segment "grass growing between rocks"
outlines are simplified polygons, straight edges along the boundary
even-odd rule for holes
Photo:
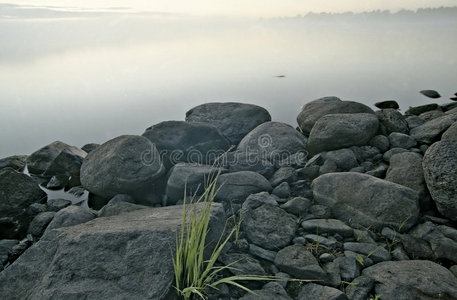
[[[206,292],[210,289],[217,289],[217,285],[224,284],[232,285],[254,294],[256,293],[239,283],[239,281],[258,281],[287,280],[271,276],[245,275],[223,276],[223,271],[234,269],[231,265],[223,266],[216,265],[217,260],[229,240],[237,230],[236,226],[232,228],[228,234],[224,237],[225,233],[222,234],[217,243],[209,258],[206,259],[204,253],[211,214],[211,207],[218,190],[217,185],[217,181],[220,171],[207,181],[204,193],[195,200],[194,196],[188,205],[184,199],[181,229],[177,234],[176,239],[176,253],[172,255],[175,278],[174,286],[177,293],[181,299],[206,299]]]

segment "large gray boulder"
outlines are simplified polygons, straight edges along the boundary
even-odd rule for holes
[[[17,171],[22,171],[24,168],[26,163],[27,157],[26,155],[13,155],[15,156],[11,156],[0,159],[0,169],[1,169],[9,167]]]
[[[452,140],[457,141],[457,122],[454,122],[442,135],[441,140]]]
[[[150,140],[159,151],[166,169],[170,168],[178,162],[182,162],[206,164],[210,164],[216,159],[230,148],[230,143],[228,139],[223,136],[217,128],[206,123],[178,121],[165,121],[152,126],[146,129],[143,136]]]
[[[98,147],[89,154],[88,154],[81,167],[81,181],[83,186],[92,193],[108,199],[113,197],[118,194],[127,194],[139,198],[149,197],[152,192],[151,187],[154,182],[164,174],[164,168],[159,153],[153,144],[145,137],[130,135],[123,135],[109,141]]]
[[[363,271],[363,275],[375,281],[375,293],[381,296],[382,300],[410,300],[421,299],[425,300],[440,299],[457,299],[457,278],[448,270],[442,266],[430,261],[418,260],[411,260],[407,261],[396,261],[379,263],[367,268]]]
[[[33,174],[41,174],[45,172],[51,165],[56,157],[64,150],[66,150],[74,155],[83,158],[88,154],[84,151],[74,146],[71,146],[59,141],[56,141],[36,151],[30,155],[27,159],[27,167],[29,172]]]
[[[27,207],[33,203],[42,202],[46,199],[46,194],[39,187],[37,183],[30,177],[22,173],[20,173],[10,168],[0,169],[0,239],[7,238],[21,238],[27,229],[30,221],[26,213]]]
[[[193,108],[186,113],[186,121],[191,122],[200,122],[207,123],[215,127],[229,140],[232,145],[238,145],[242,138],[257,126],[265,122],[271,121],[271,117],[267,110],[256,105],[241,103],[228,102],[226,103],[208,103],[197,106]]]
[[[275,168],[273,164],[268,160],[259,156],[254,153],[250,153],[243,151],[233,151],[225,153],[221,160],[223,167],[228,169],[231,172],[247,171],[251,171],[256,172],[267,178],[269,178],[274,174]]]
[[[406,134],[409,132],[408,123],[405,118],[400,112],[395,109],[383,109],[376,112],[377,117],[378,117],[381,124],[385,127],[387,134],[389,134],[393,132],[397,132]]]
[[[232,203],[236,203],[240,204],[244,202],[248,196],[261,192],[272,192],[272,187],[270,183],[266,178],[259,174],[251,171],[241,171],[239,172],[223,174],[219,176],[217,184],[218,191],[215,200],[219,202],[224,202],[228,204]]]
[[[286,247],[280,250],[277,254],[275,260],[275,264],[281,271],[286,273],[298,279],[311,280],[325,280],[327,276],[326,272],[320,267],[317,260],[303,245],[295,244]]]
[[[312,155],[325,151],[333,150],[355,146],[359,146],[366,145],[377,132],[379,125],[378,119],[374,114],[364,113],[358,113],[356,114],[336,114],[326,115],[320,118],[315,124],[309,135],[307,149],[311,156]]]
[[[54,216],[52,220],[49,224],[46,230],[48,230],[65,227],[76,225],[88,222],[92,220],[96,217],[95,214],[84,208],[80,206],[71,205],[57,212]]]
[[[342,101],[336,97],[325,97],[310,102],[304,105],[301,111],[297,117],[297,122],[301,130],[305,135],[309,135],[314,125],[319,119],[325,115],[331,114],[354,113],[369,113],[374,114],[373,110],[367,106],[363,104],[351,101]]]
[[[174,204],[179,200],[183,199],[184,195],[188,196],[199,195],[203,193],[206,186],[218,173],[218,168],[206,165],[183,163],[178,163],[170,170],[166,188],[167,204]]]
[[[295,216],[289,214],[279,207],[276,201],[277,197],[272,196],[265,192],[249,196],[243,204],[241,211],[241,215],[242,221],[241,225],[245,233],[248,240],[252,243],[269,250],[278,250],[284,247],[290,243],[295,235],[297,227],[297,220]]]
[[[453,123],[457,121],[457,113],[453,113],[455,114],[450,114],[439,117],[431,120],[421,125],[411,129],[410,134],[417,141],[421,143],[425,143],[429,144],[432,143],[438,139],[440,134],[447,130]]]
[[[172,285],[174,277],[171,255],[175,248],[175,237],[182,220],[182,206],[172,206],[163,208],[148,208],[116,216],[96,219],[88,223],[51,230],[44,235],[41,240],[32,246],[9,267],[0,273],[0,299],[7,299],[164,299],[173,289]],[[224,226],[225,215],[221,205],[213,204],[210,226],[210,232],[207,238],[207,243],[215,243],[221,234]]]
[[[428,148],[424,156],[423,163],[424,175],[427,186],[439,212],[451,220],[457,221],[457,175],[456,171],[457,167],[457,141],[441,141],[434,144]]]
[[[258,126],[243,138],[239,144],[237,150],[257,156],[261,159],[266,159],[276,165],[277,164],[284,159],[298,152],[304,151],[306,147],[306,138],[296,130],[287,124],[278,122],[267,122]]]
[[[368,175],[351,172],[345,173],[334,173],[322,175],[314,180],[312,184],[314,199],[317,203],[330,207],[334,216],[350,225],[357,226],[367,227],[379,230],[386,226],[390,226],[395,228],[399,228],[403,231],[408,229],[415,225],[419,215],[418,194],[410,188]]]

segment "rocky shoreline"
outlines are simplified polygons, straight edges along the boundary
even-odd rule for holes
[[[170,254],[174,248],[175,234],[179,230],[183,197],[201,193],[207,178],[219,171],[218,189],[211,217],[209,243],[217,241],[227,221],[239,220],[240,229],[219,258],[220,265],[233,264],[235,274],[267,275],[312,281],[246,282],[258,295],[246,294],[240,289],[224,285],[217,291],[208,291],[210,300],[255,299],[384,299],[457,299],[457,126],[457,103],[425,105],[411,108],[402,115],[395,100],[378,103],[376,112],[365,104],[326,97],[305,104],[297,118],[298,128],[272,120],[268,111],[258,106],[240,103],[207,103],[188,110],[184,121],[168,121],[151,126],[141,135],[126,135],[115,138],[101,145],[89,144],[79,148],[57,141],[40,149],[28,156],[12,156],[0,160],[0,299],[176,299],[173,288],[173,268]],[[49,199],[45,191],[62,189],[74,198],[89,194],[84,204],[64,199]]]

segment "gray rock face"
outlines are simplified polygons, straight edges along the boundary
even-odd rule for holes
[[[297,219],[277,206],[274,196],[271,196],[265,192],[249,196],[243,204],[241,212],[241,217],[243,221],[241,225],[245,233],[247,238],[250,242],[268,250],[277,250],[289,244],[295,235],[297,224]]]
[[[33,174],[41,174],[47,170],[51,165],[56,157],[64,150],[66,150],[74,155],[84,158],[87,154],[86,152],[76,147],[68,145],[64,143],[59,141],[55,141],[31,154],[27,159],[27,163],[28,171]]]
[[[311,131],[308,142],[307,150],[312,155],[325,151],[333,150],[355,146],[366,145],[377,132],[379,124],[378,118],[374,114],[364,113],[360,113],[356,114],[336,114],[326,115],[322,117],[316,122]]]
[[[376,114],[379,119],[380,123],[384,126],[387,132],[387,134],[389,134],[393,132],[397,132],[407,134],[409,130],[408,128],[408,124],[405,118],[400,112],[395,109],[382,109],[384,110],[377,111]]]
[[[261,175],[257,173],[249,171],[238,172],[225,174],[220,175],[217,183],[219,190],[216,196],[215,200],[219,202],[231,203],[236,203],[240,204],[244,202],[249,195],[261,192],[271,192],[272,188],[271,185],[267,179]]]
[[[383,300],[405,300],[422,299],[426,300],[439,299],[457,299],[457,278],[447,269],[437,264],[430,261],[411,260],[407,261],[383,262],[370,267],[363,271],[363,275],[372,279],[375,281],[375,293],[381,295]]]
[[[27,229],[30,221],[26,215],[26,210],[29,205],[36,202],[44,202],[46,195],[39,187],[37,183],[33,179],[26,175],[18,172],[10,168],[0,169],[0,239],[7,238],[21,238]]]
[[[71,177],[73,182],[74,182],[74,186],[80,185],[80,172],[81,166],[86,155],[82,156],[78,153],[76,154],[68,149],[63,149],[52,162],[49,166],[44,172],[43,175],[48,176],[57,176],[65,178]]]
[[[355,257],[339,257],[334,260],[334,261],[339,267],[341,279],[345,281],[349,282],[360,276],[360,265],[357,261]]]
[[[457,220],[457,202],[456,198],[457,190],[457,174],[455,170],[457,169],[457,141],[440,141],[429,147],[424,156],[423,163],[424,175],[427,186],[439,212],[448,218],[455,221]]]
[[[97,148],[100,144],[94,143],[90,143],[85,145],[80,149],[86,152],[87,153],[89,153]]]
[[[312,280],[322,280],[326,279],[326,273],[319,265],[315,257],[302,245],[292,245],[284,248],[279,251],[276,256],[275,260],[275,264],[280,270],[293,276],[294,278]]]
[[[382,153],[386,152],[390,148],[390,144],[389,140],[386,136],[382,135],[377,135],[370,140],[369,144],[372,146],[377,148]]]
[[[450,140],[457,141],[457,122],[454,122],[442,135],[441,140]]]
[[[170,256],[175,244],[175,234],[181,224],[182,205],[162,208],[149,208],[107,218],[98,218],[88,223],[49,231],[8,268],[0,273],[0,299],[7,299],[141,299],[165,299],[166,295],[172,290],[173,274],[172,260]],[[223,230],[225,216],[221,205],[214,204],[210,225],[210,232],[206,242],[215,243]]]
[[[108,217],[117,215],[141,209],[145,209],[149,207],[141,205],[123,201],[115,201],[111,200],[100,210],[99,215],[99,217]]]
[[[247,294],[238,300],[255,300],[259,299],[259,297],[263,300],[291,300],[287,293],[284,289],[279,283],[275,282],[270,282],[266,284],[265,284],[263,288],[260,290],[255,290],[253,291],[257,294],[255,295],[251,294]]]
[[[313,191],[314,199],[317,203],[325,205],[331,208],[333,215],[337,218],[349,224],[367,227],[372,227],[380,230],[386,226],[394,226],[396,229],[402,225],[402,230],[406,230],[412,227],[416,222],[419,214],[418,199],[418,194],[409,188],[364,174],[350,172],[346,173],[334,173],[322,175],[313,181]]]
[[[26,161],[28,156],[24,155],[13,155],[15,156],[11,156],[1,159],[0,160],[0,169],[1,169],[9,167],[17,171],[22,171],[25,166]]]
[[[390,160],[390,165],[388,170],[386,176],[385,180],[399,184],[410,188],[420,193],[422,197],[426,195],[426,189],[424,175],[422,165],[422,156],[419,154],[411,152],[404,152],[393,155]]]
[[[355,113],[369,113],[374,114],[373,110],[367,106],[363,104],[351,101],[342,101],[336,97],[325,97],[310,102],[304,105],[301,112],[297,117],[297,122],[300,128],[304,134],[309,135],[313,127],[318,120],[325,115],[332,114],[339,114],[346,113],[344,114]]]
[[[407,116],[406,119],[409,128],[412,129],[421,125],[425,123],[425,120],[417,116],[413,115],[411,116]]]
[[[17,240],[2,239],[1,241],[0,239],[0,269],[2,269],[3,265],[8,259],[8,254],[13,248],[13,247],[17,245],[19,241]]]
[[[237,150],[257,156],[261,159],[267,159],[275,165],[290,156],[298,152],[304,151],[306,147],[306,138],[296,130],[288,124],[277,122],[267,122],[258,126],[244,137],[239,144]]]
[[[216,127],[205,123],[177,121],[166,121],[147,128],[143,136],[150,140],[158,150],[165,166],[167,170],[179,162],[183,162],[205,164],[209,164],[229,149],[230,143],[219,131]]]
[[[307,232],[313,233],[334,235],[337,234],[343,237],[353,237],[353,229],[345,224],[339,220],[333,219],[313,219],[311,220],[306,220],[301,223],[302,228]]]
[[[275,172],[270,180],[271,185],[274,187],[278,185],[283,182],[292,183],[296,181],[297,181],[297,173],[295,169],[291,167],[281,167]]]
[[[353,284],[347,286],[346,290],[345,291],[348,298],[352,300],[364,300],[368,299],[369,292],[373,289],[374,285],[374,281],[372,279],[365,276],[360,276],[352,281]]]
[[[251,171],[256,172],[269,179],[273,174],[275,170],[274,165],[268,160],[264,158],[259,157],[253,153],[249,153],[241,151],[232,151],[227,153],[223,156],[223,160],[222,167],[228,169],[231,173],[235,172],[244,171]]]
[[[258,106],[250,104],[228,102],[226,103],[208,103],[197,106],[193,108],[186,113],[186,121],[191,122],[200,122],[207,123],[215,127],[229,140],[232,145],[238,145],[242,138],[257,126],[265,122],[271,121],[271,117],[267,110]]]
[[[291,199],[282,205],[281,206],[282,209],[297,216],[304,215],[305,213],[311,205],[312,204],[310,199],[305,198],[301,197],[296,197]]]
[[[358,166],[358,164],[356,156],[352,150],[348,148],[344,148],[346,149],[341,149],[337,150],[329,151],[325,154],[326,159],[334,161],[337,167],[338,172],[339,171],[347,171],[353,168]]]
[[[54,218],[55,212],[43,212],[34,217],[34,218],[30,224],[29,226],[28,233],[32,235],[34,237],[41,237],[45,230],[48,225],[52,220]]]
[[[416,145],[416,141],[410,136],[406,134],[395,132],[394,132],[389,135],[389,141],[392,148],[398,148],[409,149],[415,146]]]
[[[185,193],[188,197],[195,194],[199,195],[204,192],[205,185],[212,177],[216,176],[218,169],[214,167],[206,165],[191,164],[185,163],[178,163],[170,169],[170,174],[168,178],[166,191],[167,197],[167,204],[175,204],[178,200],[183,198]]]
[[[287,198],[290,196],[291,192],[289,184],[287,182],[283,182],[277,186],[273,189],[272,193],[280,198]]]
[[[440,117],[444,115],[444,112],[440,109],[430,111],[426,112],[423,113],[419,115],[419,117],[426,121],[429,121],[438,117]]]
[[[409,107],[409,109],[404,113],[407,115],[417,115],[417,116],[425,112],[437,109],[439,107],[438,104],[434,103],[430,104],[427,104],[419,106],[413,107]]]
[[[66,227],[80,224],[88,222],[95,218],[95,215],[87,210],[79,206],[71,205],[61,210],[55,214],[53,219],[49,224],[47,229],[48,231],[52,229]]]
[[[152,193],[151,186],[155,180],[162,176],[164,172],[164,168],[159,153],[153,144],[145,137],[129,135],[125,135],[113,139],[96,148],[85,159],[81,168],[81,181],[84,187],[91,192],[97,195],[108,199],[118,194],[128,194],[138,198],[147,197],[147,194]]]
[[[267,275],[264,269],[260,264],[258,260],[254,259],[253,257],[248,254],[244,253],[224,253],[218,258],[222,263],[227,266],[232,266],[230,267],[234,268],[229,271],[235,275],[258,275],[262,276]]]
[[[421,143],[425,143],[429,144],[433,142],[438,138],[440,134],[447,130],[453,123],[457,121],[457,114],[449,114],[432,120],[414,128],[410,131],[410,135],[417,141]]]
[[[388,108],[395,109],[399,109],[399,107],[398,103],[394,100],[385,100],[387,101],[383,101],[375,103],[375,106],[381,109],[390,109]]]
[[[391,260],[391,256],[389,252],[381,246],[371,243],[346,242],[348,243],[344,243],[344,248],[345,250],[354,252],[365,255],[377,263],[379,262]]]
[[[335,288],[320,285],[313,283],[307,283],[303,288],[299,294],[296,300],[348,300],[345,294],[339,290]]]

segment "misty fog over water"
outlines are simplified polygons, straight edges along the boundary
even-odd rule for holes
[[[32,12],[0,5],[0,157],[16,154],[29,154],[56,139],[80,147],[89,142],[102,143],[121,134],[142,134],[145,128],[164,120],[183,120],[187,110],[200,103],[235,101],[257,104],[268,109],[274,120],[296,125],[295,119],[304,103],[323,96],[337,96],[342,99],[362,102],[372,107],[376,101],[396,99],[403,109],[431,102],[446,103],[457,88],[457,9],[450,9],[398,14],[378,13],[374,14],[310,15],[306,17],[266,19],[199,17],[183,15],[145,13],[130,14],[117,12],[79,13],[41,9]],[[422,89],[436,89],[444,97],[434,100],[428,99],[418,93]]]

